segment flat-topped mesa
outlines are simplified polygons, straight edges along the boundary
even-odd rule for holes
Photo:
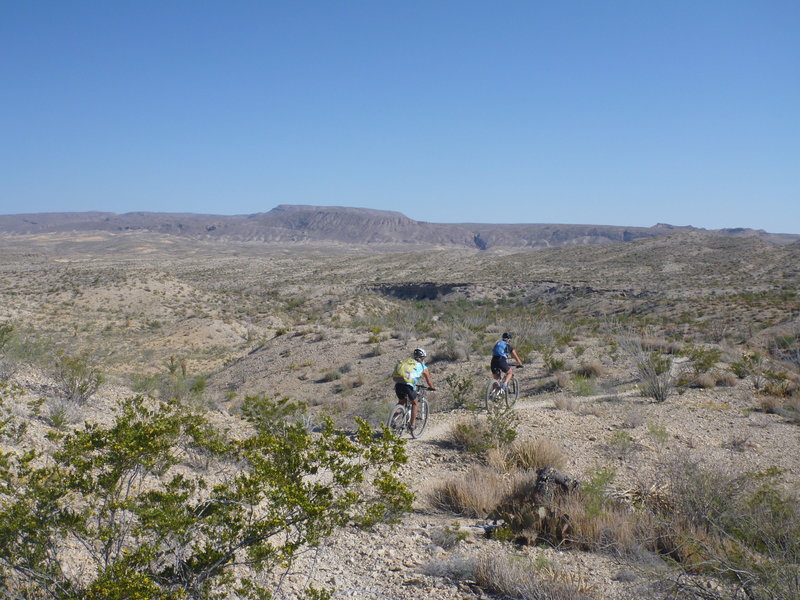
[[[414,245],[456,247],[483,250],[504,249],[529,249],[619,243],[660,236],[692,233],[730,237],[753,237],[775,245],[784,245],[800,241],[800,234],[776,234],[745,228],[711,230],[660,223],[651,227],[636,227],[582,224],[528,224],[434,223],[414,220],[399,212],[355,207],[295,205],[281,204],[268,211],[246,215],[223,215],[184,213],[132,212],[121,214],[105,212],[51,213],[0,215],[0,234],[30,234],[99,231],[116,233],[141,231],[199,239],[231,242],[351,244],[357,246],[396,246]]]

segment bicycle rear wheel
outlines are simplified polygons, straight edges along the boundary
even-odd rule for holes
[[[387,426],[392,433],[397,437],[401,437],[405,428],[406,419],[405,421],[406,410],[404,406],[398,403],[393,409],[387,421]]]
[[[416,439],[420,437],[425,429],[429,412],[429,408],[428,401],[421,396],[418,403],[418,407],[414,429],[411,430],[411,436]]]
[[[507,395],[508,397],[508,392],[500,387],[500,382],[493,379],[486,388],[486,410],[491,410],[496,407],[500,406],[504,403],[508,404]]]
[[[486,410],[491,410],[497,401],[497,393],[500,391],[497,387],[497,382],[493,379],[491,379],[486,387],[486,398],[484,404]]]
[[[519,396],[519,384],[516,377],[512,377],[512,378],[508,385],[507,390],[506,399],[505,397],[506,406],[509,408],[513,407],[517,400]]]

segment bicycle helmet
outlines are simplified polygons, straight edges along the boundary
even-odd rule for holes
[[[416,348],[413,352],[413,356],[416,360],[420,361],[425,358],[426,358],[427,354],[425,350],[421,348]]]
[[[505,340],[510,340],[512,339],[512,335],[510,333],[506,332],[505,331],[502,335],[502,339]]]

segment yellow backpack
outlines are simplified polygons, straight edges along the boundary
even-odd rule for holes
[[[413,384],[415,381],[414,373],[417,367],[418,361],[413,358],[407,358],[398,362],[392,375],[394,382],[404,382],[408,384]]]

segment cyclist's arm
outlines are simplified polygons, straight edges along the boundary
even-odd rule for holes
[[[512,351],[513,358],[514,357],[517,362],[518,366],[522,366],[522,362],[518,355],[516,350],[514,348]]]
[[[429,388],[433,388],[435,387],[432,382],[428,369],[426,368],[422,373],[425,380]]]

